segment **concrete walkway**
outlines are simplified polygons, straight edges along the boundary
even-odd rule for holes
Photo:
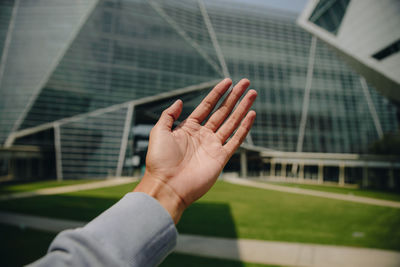
[[[85,190],[89,190],[94,189],[114,186],[131,183],[138,181],[138,178],[134,178],[128,177],[130,178],[115,178],[101,181],[97,182],[93,182],[82,184],[55,187],[42,189],[26,192],[21,192],[12,194],[0,195],[0,201],[7,200],[22,198],[38,196],[43,195],[49,195],[67,193]]]
[[[240,239],[218,238],[180,234],[178,238],[178,244],[175,251],[181,253],[200,256],[211,257],[263,264],[272,264],[288,266],[307,266],[330,267],[338,266],[347,267],[353,266],[373,267],[378,266],[383,267],[396,266],[400,265],[400,252],[373,249],[320,245],[297,243],[264,241],[245,239]],[[4,212],[0,212],[0,223],[13,225],[51,232],[58,232],[65,229],[84,226],[86,222],[63,220],[33,216]]]
[[[324,192],[315,190],[303,189],[277,185],[260,182],[252,181],[248,179],[238,178],[224,178],[223,180],[229,183],[258,188],[296,194],[308,195],[313,196],[326,198],[347,201],[360,203],[364,204],[380,206],[396,208],[400,208],[400,202],[372,198],[349,195],[336,193]]]
[[[209,237],[186,235],[180,235],[178,239],[177,252],[201,256],[236,260],[253,263],[270,264],[288,266],[304,266],[327,267],[335,267],[339,266],[343,267],[352,266],[373,267],[400,266],[400,252],[373,249],[346,247],[297,243],[240,239],[215,238]]]

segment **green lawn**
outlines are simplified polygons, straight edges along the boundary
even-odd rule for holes
[[[389,208],[315,197],[239,186],[220,182],[198,203],[228,203],[236,229],[236,235],[241,238],[313,243],[367,247],[400,250],[400,209]],[[206,225],[213,225],[218,214],[208,214],[202,219],[203,223],[198,223],[200,215],[194,214],[189,208],[182,220],[181,228],[186,232],[198,234],[206,234],[210,231],[216,231]],[[223,223],[217,227],[223,229]],[[197,207],[193,205],[193,211]]]
[[[285,186],[297,188],[316,190],[320,191],[336,193],[343,194],[358,196],[374,198],[388,200],[396,201],[400,201],[400,193],[391,192],[387,192],[375,190],[368,189],[354,188],[346,188],[337,186],[319,185],[306,184],[286,183],[282,183],[268,182],[268,183]]]
[[[178,230],[182,233],[187,233],[212,236],[248,238],[254,239],[341,245],[400,250],[400,209],[382,207],[295,194],[245,187],[224,182],[217,182],[213,189],[205,196],[186,211],[178,225]],[[26,199],[19,199],[0,202],[0,210],[6,210],[52,217],[86,221],[91,219],[113,204],[124,194],[132,190],[134,184],[51,196],[42,196]]]
[[[23,229],[16,227],[0,224],[0,235],[1,239],[0,248],[0,266],[22,266],[32,262],[39,258],[45,254],[49,245],[54,238],[56,234],[27,229]]]
[[[4,201],[0,201],[0,210],[14,211],[24,213],[50,217],[83,221],[89,221],[111,206],[121,198],[125,194],[131,191],[135,187],[136,183],[128,184],[98,189],[81,191],[57,195],[41,196]]]
[[[22,266],[32,262],[43,256],[46,252],[51,242],[54,238],[56,234],[28,229],[23,229],[16,227],[0,224],[0,235],[1,239],[0,248],[0,266]],[[192,256],[174,253],[167,257],[167,259],[160,265],[163,267],[174,267],[179,266],[198,267],[202,266],[221,267],[268,267],[273,265],[266,265],[243,263],[238,261],[234,261]]]
[[[59,181],[61,182],[53,180],[45,181],[41,181],[25,183],[12,184],[6,185],[2,185],[0,182],[0,195],[2,194],[6,194],[22,192],[33,191],[40,189],[55,187],[71,185],[87,183],[93,182],[97,182],[100,180],[84,180],[80,179],[82,180],[73,180]]]

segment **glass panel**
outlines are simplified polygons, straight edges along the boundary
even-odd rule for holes
[[[332,33],[335,34],[337,33],[345,13],[350,0],[320,0],[311,15],[309,20],[319,26]]]
[[[62,170],[64,179],[95,178],[111,176],[115,176],[118,160],[127,109],[124,108],[117,111],[107,113],[97,116],[84,118],[75,122],[65,124],[60,127],[61,151]]]

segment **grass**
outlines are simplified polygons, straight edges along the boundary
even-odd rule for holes
[[[40,189],[55,187],[71,185],[95,182],[100,181],[98,180],[70,180],[60,181],[50,180],[48,181],[41,181],[25,183],[11,184],[4,185],[0,184],[0,195],[3,194],[7,194],[23,192],[39,190]]]
[[[198,203],[228,203],[231,211],[231,215],[235,224],[237,237],[244,238],[326,244],[362,247],[370,247],[386,249],[400,250],[400,232],[399,228],[400,222],[400,209],[388,208],[336,200],[327,199],[309,196],[272,191],[239,186],[226,183],[219,183]],[[209,228],[221,228],[225,227],[215,223],[215,218],[218,218],[218,214],[206,214],[202,220],[199,215],[190,213],[190,207],[182,220],[182,225],[178,225],[184,232],[209,235]],[[361,238],[357,236],[356,232],[363,233]]]
[[[0,224],[0,235],[1,239],[0,248],[0,266],[23,266],[36,260],[45,254],[49,245],[54,238],[56,234],[33,230]]]
[[[17,227],[0,224],[0,235],[1,239],[0,248],[0,266],[22,266],[30,263],[45,255],[47,249],[54,238],[56,234],[29,229],[25,229]],[[271,265],[267,265],[244,263],[237,261],[225,260],[210,258],[192,256],[174,253],[167,257],[165,261],[159,266],[166,267],[184,266],[193,267],[207,266],[224,267],[262,267],[273,266]]]
[[[284,183],[268,182],[268,183],[285,186],[297,188],[308,189],[335,193],[351,195],[357,196],[374,198],[395,201],[400,201],[400,193],[391,192],[387,192],[369,189],[355,188],[346,188],[337,186],[317,185],[304,184],[288,183]]]
[[[131,183],[133,184],[128,184],[110,187],[91,190],[80,191],[72,193],[45,196],[41,196],[4,201],[0,201],[0,210],[13,211],[23,213],[56,218],[75,220],[82,221],[87,221],[91,220],[118,201],[123,195],[131,191],[137,183]]]
[[[375,206],[303,195],[293,194],[240,186],[218,181],[213,189],[185,212],[178,226],[179,232],[202,235],[239,238],[325,244],[400,250],[400,209]],[[90,220],[117,201],[124,194],[132,190],[135,185],[131,184],[52,196],[42,196],[26,199],[19,199],[0,202],[0,210],[6,210],[52,217],[85,221]]]

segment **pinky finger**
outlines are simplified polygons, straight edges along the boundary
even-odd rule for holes
[[[224,146],[225,149],[228,153],[229,157],[229,159],[242,143],[249,132],[254,122],[256,116],[256,112],[252,110],[251,110],[242,121],[239,127],[233,136]]]

